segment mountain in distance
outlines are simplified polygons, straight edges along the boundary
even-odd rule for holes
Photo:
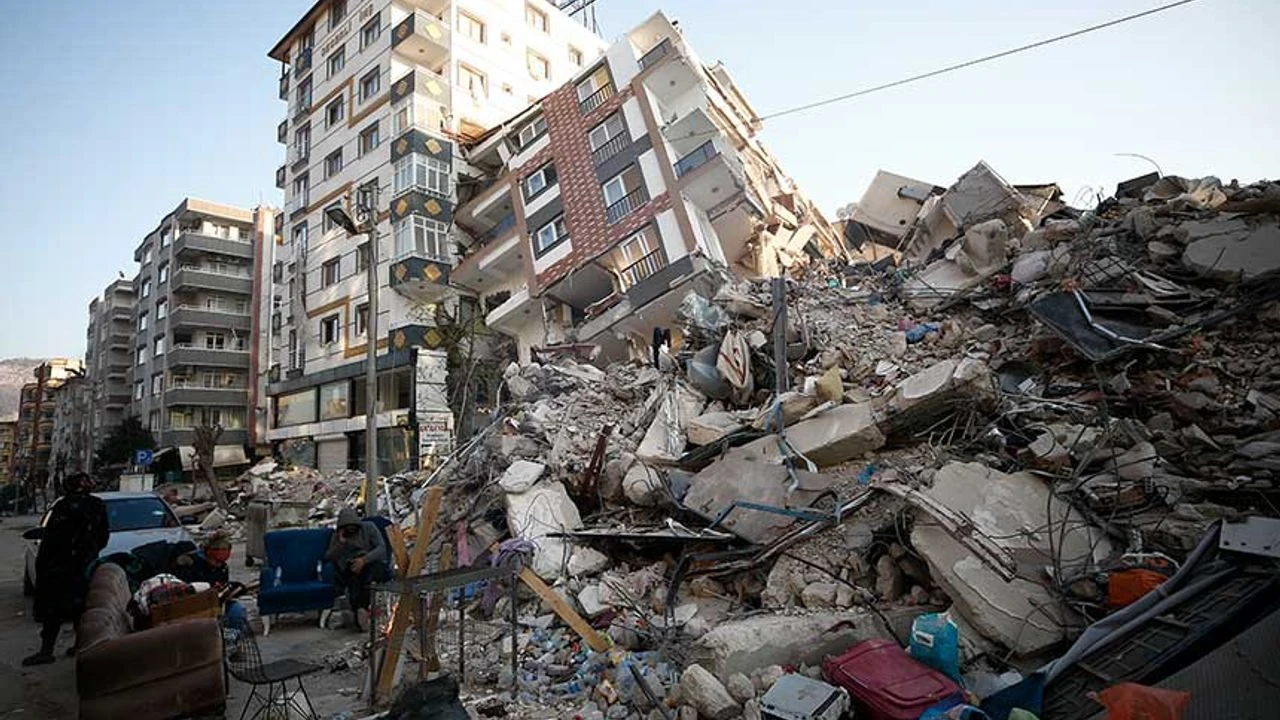
[[[18,413],[21,387],[26,383],[34,381],[33,370],[46,360],[39,358],[29,358],[21,357],[0,360],[0,422],[16,420]]]

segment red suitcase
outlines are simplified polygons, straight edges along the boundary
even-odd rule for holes
[[[840,656],[825,658],[822,664],[823,677],[829,682],[846,689],[858,707],[867,714],[856,717],[872,720],[917,720],[924,711],[949,696],[960,692],[958,685],[945,675],[917,661],[893,641],[885,639],[874,639],[859,643]]]

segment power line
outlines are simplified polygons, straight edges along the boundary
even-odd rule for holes
[[[1000,52],[955,64],[943,68],[849,93],[760,116],[762,121],[802,112],[930,78],[1052,44],[1169,10],[1198,1],[1196,0],[1180,0],[1168,4],[1101,23]]]

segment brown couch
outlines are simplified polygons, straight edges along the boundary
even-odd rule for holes
[[[96,570],[91,580],[84,612],[76,628],[80,649],[75,660],[80,720],[127,718],[131,720],[159,720],[197,714],[220,713],[226,704],[226,689],[222,664],[223,653],[221,633],[216,620],[209,618],[187,620],[133,633],[127,606],[131,597],[125,573],[118,565],[104,564]]]

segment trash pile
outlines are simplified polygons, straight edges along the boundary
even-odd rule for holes
[[[797,714],[797,699],[845,687],[856,707],[879,707],[866,667],[928,680],[914,718],[940,703],[981,709],[989,716],[1087,717],[1101,706],[1065,700],[1106,689],[1072,673],[1110,619],[1150,607],[1160,583],[1191,583],[1212,563],[1216,587],[1246,576],[1262,579],[1237,587],[1242,600],[1214,623],[1247,624],[1260,607],[1276,608],[1277,552],[1231,544],[1251,519],[1280,517],[1280,186],[1150,176],[1129,181],[1091,211],[1071,209],[1054,186],[1011,186],[982,162],[949,188],[932,188],[899,223],[860,223],[861,238],[889,250],[872,263],[813,262],[788,280],[727,281],[713,296],[686,295],[670,342],[655,345],[649,362],[597,367],[567,359],[507,368],[500,412],[436,469],[387,478],[380,487],[384,510],[411,538],[426,487],[443,486],[445,502],[428,541],[435,568],[441,551],[479,563],[519,558],[555,596],[519,587],[516,673],[508,669],[510,640],[492,639],[462,693],[509,718],[829,717]],[[252,492],[305,494],[326,517],[359,477],[286,476],[260,466],[249,473]],[[1109,677],[1155,684],[1179,667],[1155,650]],[[511,609],[505,599],[458,601],[494,639]],[[1126,643],[1150,620],[1135,620],[1108,637]]]

